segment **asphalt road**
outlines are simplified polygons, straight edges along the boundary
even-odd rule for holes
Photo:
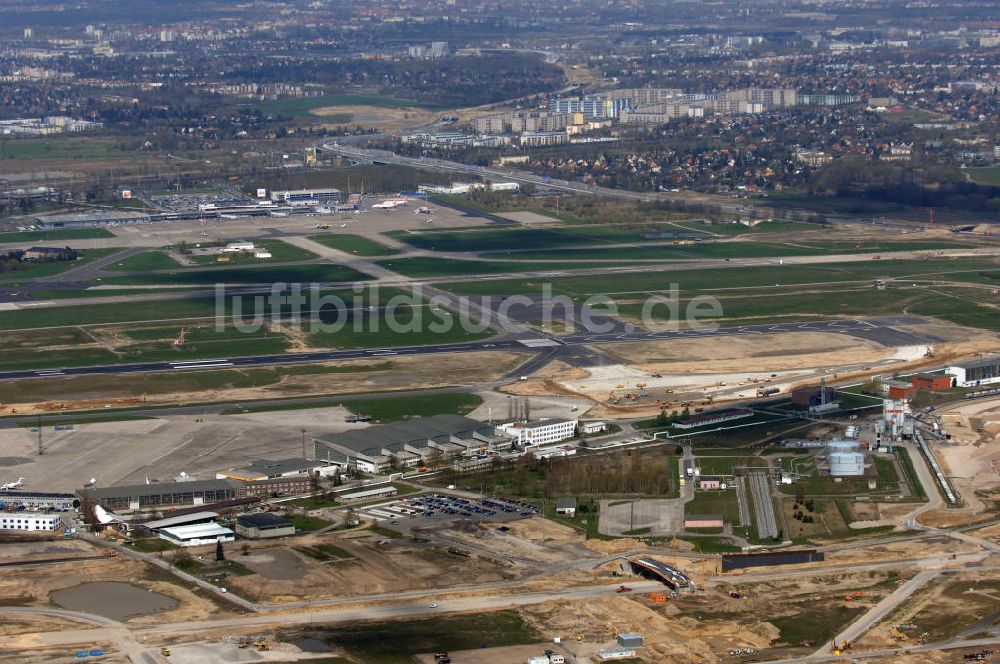
[[[498,350],[539,352],[556,356],[550,349],[570,345],[633,342],[685,338],[719,337],[787,332],[830,332],[849,333],[874,339],[880,329],[902,324],[912,325],[925,322],[919,317],[899,316],[894,317],[753,325],[713,329],[691,330],[669,330],[654,332],[639,330],[604,333],[585,332],[554,338],[538,336],[501,339],[494,341],[422,345],[372,349],[340,350],[195,360],[171,361],[47,369],[23,370],[0,372],[0,380],[14,380],[46,377],[157,372],[273,365],[340,360],[382,358],[398,356],[427,355]]]

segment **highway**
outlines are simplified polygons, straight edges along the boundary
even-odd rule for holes
[[[25,370],[0,372],[0,380],[13,380],[85,375],[118,374],[234,368],[342,360],[385,358],[403,356],[492,351],[517,351],[547,354],[554,357],[551,349],[573,345],[651,341],[670,339],[759,335],[783,332],[828,332],[851,333],[870,336],[873,331],[902,324],[911,325],[924,322],[920,317],[899,316],[893,317],[766,324],[696,330],[668,330],[653,332],[635,329],[602,333],[581,332],[561,337],[533,337],[503,338],[491,341],[438,344],[367,349],[338,350],[205,359]]]

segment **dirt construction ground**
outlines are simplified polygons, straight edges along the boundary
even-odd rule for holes
[[[474,556],[468,558],[449,553],[446,549],[404,540],[387,540],[366,530],[343,533],[300,537],[288,544],[254,545],[247,556],[235,553],[232,558],[254,571],[255,575],[229,578],[228,582],[234,592],[260,603],[279,603],[438,588],[446,588],[475,583],[488,583],[511,578],[515,575],[506,568]],[[324,556],[321,549],[324,545],[335,547],[336,553]]]
[[[940,418],[943,432],[951,436],[950,442],[934,442],[935,449],[945,472],[953,481],[966,506],[962,509],[942,510],[924,516],[922,521],[931,525],[949,525],[981,518],[983,514],[995,509],[995,500],[1000,497],[1000,399],[987,399],[963,403],[944,409],[937,410],[935,414]]]

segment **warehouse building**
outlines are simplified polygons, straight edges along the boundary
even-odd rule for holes
[[[376,426],[362,430],[335,433],[313,438],[315,459],[345,468],[352,467],[367,473],[382,473],[394,467],[415,467],[434,457],[471,456],[511,448],[510,439],[497,435],[496,426],[465,417],[445,414]]]
[[[558,516],[574,517],[576,512],[577,504],[577,499],[574,497],[564,497],[559,499],[558,497],[555,509],[555,514]]]
[[[230,479],[248,482],[287,477],[295,477],[306,476],[318,473],[324,476],[333,474],[335,467],[322,464],[318,462],[302,458],[291,458],[281,460],[269,461],[261,460],[244,467],[225,470],[216,473],[216,479]]]
[[[937,374],[924,373],[911,376],[911,380],[914,391],[925,390],[934,392],[939,391],[944,391],[952,388],[955,382],[955,376],[946,373],[942,374]]]
[[[8,491],[0,494],[0,509],[12,512],[24,510],[66,511],[79,506],[79,502],[75,495],[63,493]]]
[[[235,532],[241,537],[249,539],[260,539],[290,536],[295,534],[295,526],[290,520],[270,513],[262,513],[250,515],[243,515],[236,517]]]
[[[731,409],[685,419],[678,422],[673,426],[682,429],[689,429],[732,421],[753,416],[753,411],[746,409]]]
[[[947,368],[947,373],[955,376],[955,386],[966,387],[992,384],[1000,382],[1000,354],[954,365]]]
[[[41,216],[35,218],[35,226],[40,229],[89,228],[126,224],[147,223],[151,220],[151,215],[140,212],[121,210],[96,210],[92,211]]]
[[[166,507],[202,505],[245,497],[246,491],[241,483],[226,479],[198,480],[182,482],[160,483],[84,489],[78,490],[77,495],[81,501],[91,500],[108,510],[123,512]]]
[[[158,530],[159,537],[178,546],[187,547],[191,546],[214,545],[219,541],[226,542],[231,542],[235,540],[235,532],[214,522],[209,523],[185,525],[169,527]]]
[[[20,512],[0,512],[0,531],[54,532],[62,527],[60,516],[55,514],[35,514]]]
[[[365,490],[340,494],[336,498],[341,502],[346,503],[392,497],[398,495],[398,489],[392,485],[386,485]]]

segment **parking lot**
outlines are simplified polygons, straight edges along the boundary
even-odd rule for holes
[[[400,525],[404,522],[408,525],[421,525],[425,522],[452,520],[463,518],[486,522],[501,522],[533,516],[539,513],[539,508],[535,505],[514,499],[491,497],[472,499],[454,496],[437,494],[423,494],[416,496],[399,499],[395,501],[367,507],[358,511],[361,516],[385,522],[392,526]]]

